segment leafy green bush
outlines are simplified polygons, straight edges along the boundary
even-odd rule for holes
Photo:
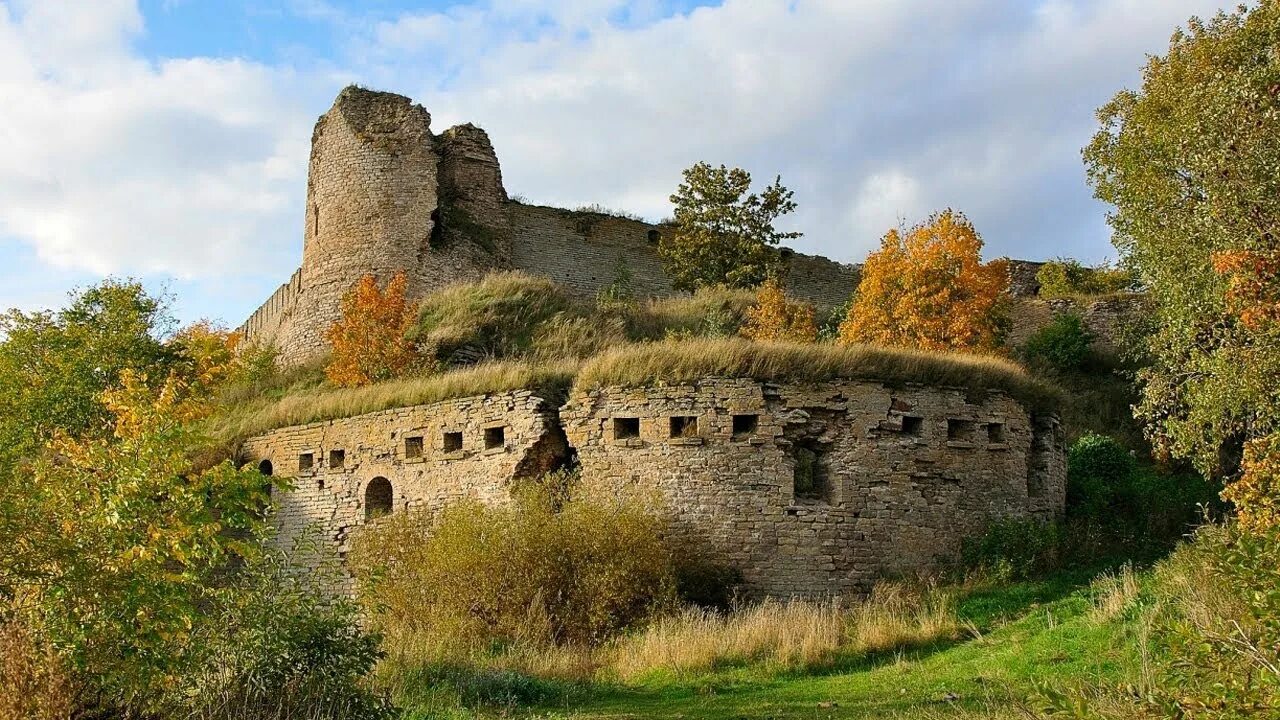
[[[1089,433],[1076,441],[1068,451],[1068,464],[1066,500],[1068,512],[1074,516],[1096,518],[1107,516],[1117,511],[1128,511],[1136,494],[1137,463],[1129,451],[1112,438]]]
[[[1222,507],[1215,485],[1193,472],[1170,472],[1139,464],[1134,456],[1114,438],[1086,433],[1069,448],[1066,501],[1068,541],[1073,545],[1072,554],[1084,560],[1120,556],[1150,558],[1167,551],[1204,517],[1205,512],[1219,512]]]
[[[1039,329],[1028,338],[1021,349],[1024,360],[1033,367],[1045,367],[1058,372],[1078,371],[1084,369],[1091,360],[1092,353],[1091,348],[1094,338],[1085,325],[1080,315],[1073,313],[1064,313],[1055,316],[1049,324]]]
[[[1028,519],[1005,519],[991,524],[984,535],[965,541],[962,547],[961,558],[965,568],[990,573],[999,581],[1012,581],[1034,577],[1059,566],[1063,538],[1060,527],[1054,523]]]
[[[1280,529],[1252,532],[1233,525],[1207,526],[1156,570],[1156,614],[1152,636],[1158,644],[1154,703],[1166,717],[1213,718],[1274,717],[1280,710]]]
[[[426,658],[463,647],[483,647],[494,643],[540,647],[558,644],[594,644],[603,641],[673,601],[675,588],[671,555],[662,538],[663,523],[659,515],[637,499],[572,497],[565,501],[555,482],[527,487],[512,507],[494,507],[468,502],[452,505],[434,519],[424,514],[400,513],[360,533],[350,563],[374,626],[384,633],[393,652]]]
[[[389,705],[369,689],[365,679],[381,655],[378,636],[361,631],[356,603],[332,592],[335,583],[340,582],[337,567],[327,566],[320,572],[302,573],[288,563],[305,561],[304,552],[314,555],[316,551],[302,548],[288,554],[273,552],[236,572],[229,589],[233,602],[216,609],[195,638],[202,649],[199,660],[169,703],[169,714],[215,720],[249,717],[299,717],[350,720],[389,717]]]
[[[1090,267],[1082,264],[1075,259],[1060,258],[1046,263],[1038,270],[1036,278],[1040,285],[1040,297],[1051,298],[1113,294],[1130,289],[1134,284],[1134,278],[1128,271],[1103,265]]]

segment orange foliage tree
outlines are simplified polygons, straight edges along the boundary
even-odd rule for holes
[[[807,303],[789,300],[781,283],[776,277],[770,277],[758,288],[756,304],[747,309],[744,325],[741,330],[742,336],[757,341],[814,342],[818,333],[813,307]]]
[[[342,316],[325,334],[332,347],[332,355],[326,370],[327,378],[336,385],[347,387],[359,386],[400,376],[419,368],[423,361],[414,344],[405,336],[416,318],[416,307],[405,300],[406,279],[403,273],[396,273],[382,290],[374,275],[364,275],[343,297],[341,303]]]
[[[993,351],[999,346],[1006,323],[1005,294],[1009,284],[1008,264],[999,259],[983,265],[980,255],[983,243],[973,225],[961,213],[949,210],[932,215],[927,221],[903,232],[891,229],[882,240],[881,249],[868,256],[852,306],[840,329],[838,341],[842,344],[866,343],[936,350],[966,350]]]
[[[1280,251],[1234,249],[1215,253],[1211,258],[1214,270],[1226,279],[1225,308],[1240,322],[1242,339],[1230,362],[1249,368],[1233,376],[1232,385],[1257,390],[1249,395],[1257,407],[1273,407],[1269,400],[1274,394],[1275,370],[1280,367],[1280,308]],[[1235,505],[1240,524],[1247,529],[1260,531],[1280,527],[1280,432],[1273,431],[1254,438],[1245,443],[1240,475],[1222,491],[1222,497]],[[1276,425],[1258,422],[1263,434]],[[1258,421],[1264,413],[1258,413]]]

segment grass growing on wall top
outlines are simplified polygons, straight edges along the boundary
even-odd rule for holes
[[[1054,387],[1035,379],[1014,362],[990,356],[927,352],[859,345],[851,346],[753,342],[735,338],[697,339],[631,345],[607,351],[586,362],[576,376],[575,389],[581,390],[614,385],[628,386],[685,383],[707,377],[741,377],[780,382],[818,382],[839,379],[860,379],[897,383],[914,382],[932,385],[968,388],[977,391],[1001,391],[1037,409],[1055,406],[1060,396]]]
[[[487,274],[481,281],[449,285],[429,293],[421,301],[418,322],[412,333],[413,339],[434,346],[442,357],[465,345],[474,345],[488,355],[498,357],[515,355],[528,349],[538,326],[570,306],[569,299],[561,288],[548,279],[513,271]]]
[[[246,438],[278,428],[355,416],[388,409],[418,405],[471,396],[526,389],[535,391],[554,402],[561,397],[569,386],[576,370],[576,363],[490,362],[437,375],[407,378],[356,388],[320,388],[286,396],[263,404],[243,406],[216,417],[209,430],[216,439],[227,441]]]

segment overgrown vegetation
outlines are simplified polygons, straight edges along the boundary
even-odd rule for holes
[[[1036,278],[1040,285],[1039,296],[1046,298],[1064,298],[1104,296],[1133,290],[1136,283],[1132,273],[1122,268],[1114,268],[1107,265],[1088,266],[1069,258],[1059,258],[1043,264],[1037,272]]]
[[[1056,389],[1032,377],[1018,364],[991,356],[905,350],[872,346],[840,346],[821,344],[758,343],[739,339],[701,339],[689,341],[640,344],[616,348],[589,360],[578,372],[575,382],[578,387],[589,388],[613,385],[629,386],[687,382],[708,376],[753,378],[772,381],[815,382],[839,379],[866,379],[890,382],[918,382],[971,389],[975,393],[1002,391],[1034,407],[1051,407],[1059,400]]]
[[[362,683],[377,656],[376,641],[358,629],[353,607],[326,599],[310,579],[282,572],[279,557],[268,545],[269,488],[257,471],[237,468],[228,459],[197,463],[192,452],[203,444],[192,424],[207,415],[222,386],[257,373],[255,353],[236,354],[236,337],[201,323],[170,336],[165,305],[135,284],[110,281],[73,295],[69,309],[55,316],[9,316],[16,331],[0,342],[0,356],[44,358],[40,363],[0,366],[0,393],[41,421],[10,429],[24,455],[0,468],[0,535],[8,543],[0,564],[0,621],[11,656],[3,659],[0,708],[17,713],[144,717],[189,716],[227,719],[250,709],[323,717],[341,707],[344,718],[381,715],[382,704]],[[87,368],[75,387],[50,397],[29,391],[60,383],[58,375],[89,356],[92,352],[104,373]]]

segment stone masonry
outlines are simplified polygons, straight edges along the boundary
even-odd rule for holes
[[[577,460],[585,486],[613,494],[637,491],[658,499],[677,539],[702,558],[738,569],[749,596],[850,596],[866,592],[877,578],[929,570],[955,556],[963,539],[980,534],[996,518],[1054,518],[1062,513],[1065,488],[1065,450],[1062,430],[1052,415],[1037,415],[996,391],[979,398],[958,389],[922,386],[891,387],[868,381],[836,381],[810,385],[779,385],[747,379],[710,378],[686,385],[576,391],[560,411],[529,392],[512,392],[436,403],[274,431],[247,441],[242,454],[265,472],[294,478],[295,489],[281,497],[279,521],[285,539],[314,530],[344,554],[353,532],[380,514],[415,509],[434,512],[462,498],[506,504],[516,483]]]
[[[276,522],[282,538],[288,541],[316,534],[344,556],[353,531],[379,515],[411,509],[438,510],[451,502],[468,499],[497,504],[510,500],[510,483],[540,476],[558,467],[567,455],[555,408],[526,390],[376,412],[352,418],[279,429],[247,440],[241,453],[265,474],[291,478],[295,486],[282,497]]]
[[[313,134],[309,166],[301,268],[238,328],[250,343],[275,345],[284,364],[295,364],[325,353],[324,331],[340,317],[339,299],[360,277],[371,273],[383,281],[399,271],[407,275],[410,300],[449,283],[476,280],[491,270],[517,269],[552,279],[579,297],[589,298],[615,280],[624,265],[636,296],[665,296],[674,292],[659,260],[656,247],[667,227],[601,213],[528,205],[508,199],[495,149],[484,130],[466,123],[433,135],[428,112],[407,97],[350,86],[341,91],[331,108],[318,119]],[[781,249],[790,295],[813,303],[820,312],[842,305],[857,287],[858,267],[785,249]],[[1034,295],[1036,263],[1011,261],[1014,295]]]

